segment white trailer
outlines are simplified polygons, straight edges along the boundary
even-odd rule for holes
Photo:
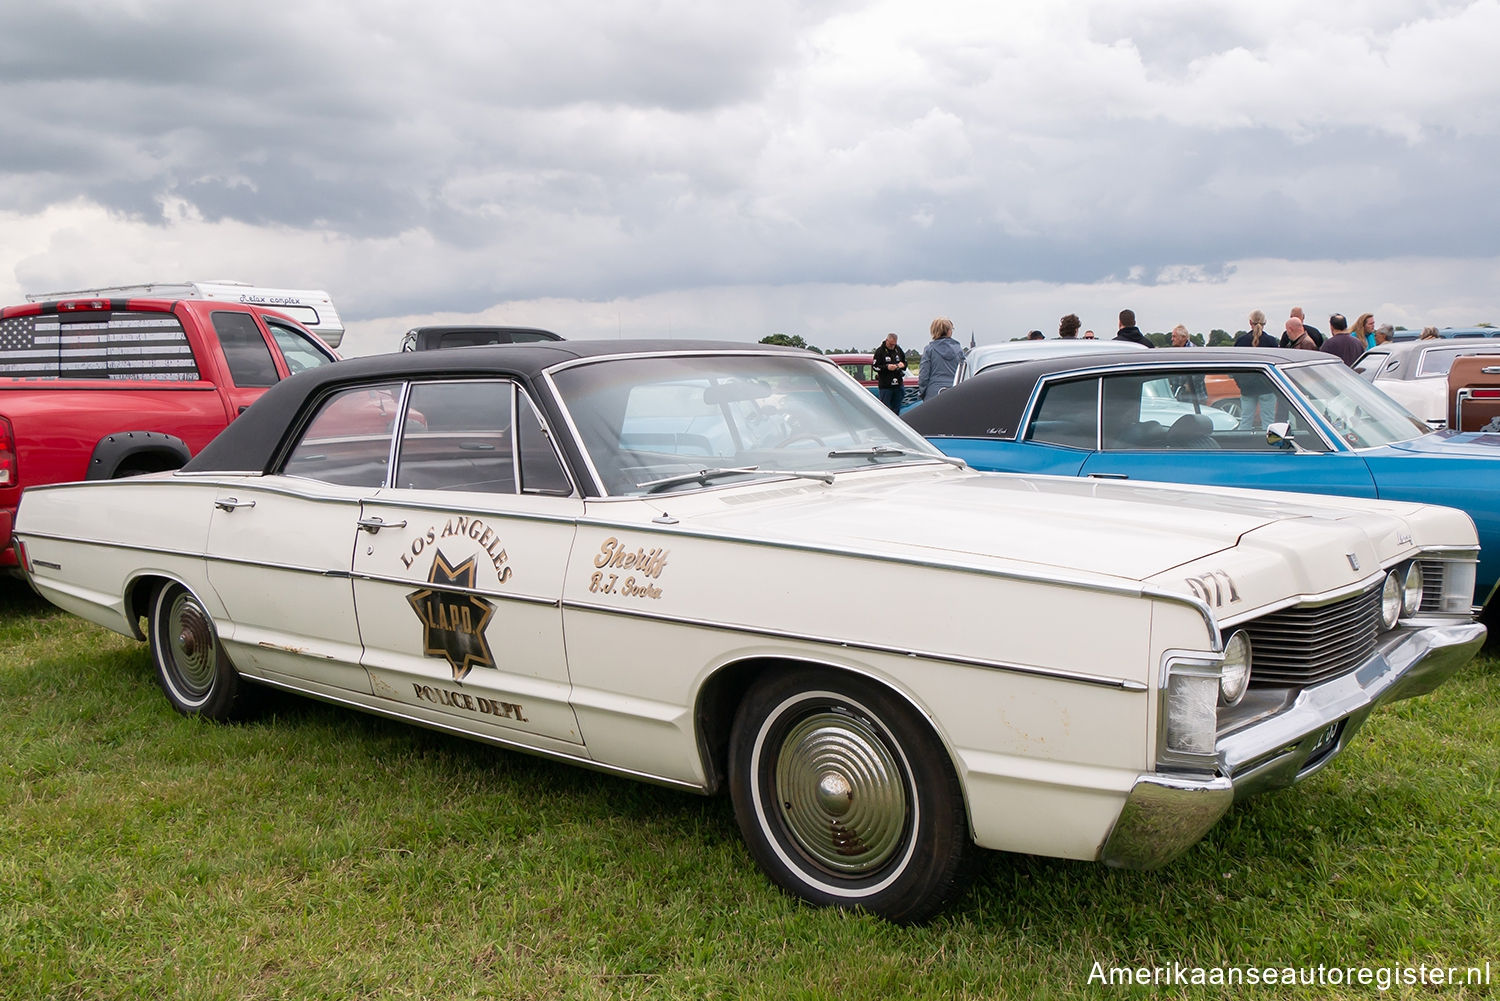
[[[29,302],[45,302],[86,297],[179,299],[194,298],[238,302],[268,307],[293,318],[318,336],[331,347],[338,347],[344,333],[344,327],[327,291],[259,287],[248,283],[226,280],[215,281],[151,283],[99,287],[30,294],[25,297]]]

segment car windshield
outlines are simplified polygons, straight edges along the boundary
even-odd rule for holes
[[[552,379],[607,494],[640,495],[793,474],[825,474],[916,461],[948,461],[835,367],[807,356],[720,355],[605,359],[563,368]]]
[[[1387,363],[1390,359],[1390,352],[1370,351],[1359,357],[1352,368],[1360,376],[1367,381],[1373,381],[1382,373],[1390,375],[1399,371],[1400,364],[1399,360],[1392,362],[1387,368]]]
[[[1400,405],[1342,365],[1323,364],[1283,368],[1284,374],[1296,385],[1311,408],[1321,415],[1351,448],[1366,448],[1406,441],[1430,433],[1431,429]]]

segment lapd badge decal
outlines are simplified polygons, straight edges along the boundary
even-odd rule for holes
[[[477,564],[473,556],[454,567],[450,565],[441,551],[436,551],[427,582],[435,586],[410,593],[406,598],[424,626],[424,655],[444,658],[451,664],[454,680],[463,680],[475,666],[492,668],[496,666],[484,633],[495,607],[493,603],[474,595],[441,590],[445,586],[475,588]]]

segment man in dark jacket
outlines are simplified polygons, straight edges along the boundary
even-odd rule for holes
[[[897,334],[893,332],[888,334],[882,344],[875,349],[873,359],[877,377],[879,399],[894,413],[900,413],[904,391],[904,378],[907,368],[904,351],[899,348]]]
[[[1152,348],[1156,347],[1154,343],[1143,335],[1136,325],[1136,319],[1133,310],[1125,309],[1119,313],[1119,329],[1114,339],[1119,340],[1131,341]]]
[[[1320,349],[1324,341],[1324,336],[1316,327],[1306,324],[1304,309],[1300,307],[1293,307],[1289,314],[1289,318],[1295,318],[1301,323],[1306,334],[1312,338],[1316,346]],[[1284,332],[1279,343],[1279,347],[1286,348],[1291,346],[1289,337]]]
[[[1341,314],[1333,314],[1329,321],[1331,335],[1326,338],[1320,350],[1337,356],[1350,368],[1366,349],[1364,344],[1348,332],[1346,318]]]

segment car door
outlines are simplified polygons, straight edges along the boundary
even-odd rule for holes
[[[410,388],[406,420],[397,447],[392,485],[362,502],[353,561],[354,601],[372,693],[399,712],[467,732],[578,754],[583,737],[569,702],[570,687],[563,641],[561,603],[563,577],[582,507],[531,400],[512,381],[495,378],[414,383]]]
[[[1332,447],[1280,382],[1266,369],[1209,370],[1199,367],[1176,370],[1154,366],[1148,369],[1107,375],[1100,382],[1100,447],[1081,464],[1080,476],[1192,483],[1369,497],[1377,496],[1370,469],[1356,453]],[[1286,422],[1302,451],[1280,448],[1267,442],[1266,426],[1277,421]],[[1207,402],[1211,393],[1222,396],[1226,385],[1235,387],[1234,395],[1224,397],[1217,406]]]
[[[248,476],[219,488],[208,534],[208,578],[228,613],[220,636],[235,663],[248,674],[327,694],[345,690],[368,693],[369,680],[361,664],[362,647],[355,613],[350,572],[362,502],[385,483],[402,386],[394,383],[347,389],[321,402],[275,475]]]

